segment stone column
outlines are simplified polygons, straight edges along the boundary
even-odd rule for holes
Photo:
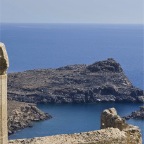
[[[7,53],[5,47],[6,46],[2,43],[0,43],[0,144],[8,144],[8,137],[7,122],[7,73],[6,73],[8,66],[9,68],[9,63]]]

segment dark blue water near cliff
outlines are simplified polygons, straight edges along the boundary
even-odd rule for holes
[[[136,86],[140,88],[144,89],[143,84],[144,80],[143,73],[144,72],[143,67],[144,60],[143,57],[143,25],[92,25],[51,24],[2,24],[0,28],[0,41],[4,42],[7,48],[10,60],[10,65],[9,72],[14,72],[23,71],[31,69],[44,68],[55,68],[66,65],[73,64],[90,64],[96,61],[103,60],[111,57],[118,61],[121,65],[124,71],[132,83]],[[28,137],[41,136],[64,133],[72,133],[92,130],[99,129],[100,125],[100,114],[103,109],[115,106],[121,116],[128,114],[132,111],[137,110],[140,104],[132,104],[128,103],[124,104],[110,103],[99,103],[99,104],[61,105],[39,105],[39,108],[51,114],[53,117],[51,120],[35,123],[33,128],[27,128],[9,137],[11,139]],[[144,120],[131,120],[127,122],[140,126],[142,130],[144,130]]]
[[[58,104],[50,105],[52,104],[44,105],[38,105],[39,108],[44,111],[49,113],[54,117],[50,120],[44,121],[36,123],[33,124],[35,125],[31,128],[27,128],[19,132],[14,134],[9,137],[11,139],[28,137],[27,138],[42,136],[45,136],[59,134],[67,134],[74,133],[83,132],[100,129],[100,115],[103,110],[107,108],[114,107],[116,108],[118,112],[121,116],[125,116],[133,111],[137,110],[140,105],[141,104],[137,104],[125,103],[126,104],[120,103],[98,103],[96,104]],[[129,120],[128,122],[132,124],[140,126],[143,131],[144,129],[144,121],[140,120]]]

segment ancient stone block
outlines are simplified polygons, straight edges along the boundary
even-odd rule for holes
[[[7,124],[7,76],[6,72],[8,67],[9,67],[9,63],[7,53],[5,47],[3,43],[0,43],[0,144],[6,144],[8,143],[8,139]]]

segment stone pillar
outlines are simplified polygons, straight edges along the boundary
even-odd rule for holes
[[[7,53],[5,47],[6,46],[2,43],[0,43],[0,144],[8,144],[8,137],[7,122],[7,76],[6,72],[8,67],[9,67],[9,63]]]

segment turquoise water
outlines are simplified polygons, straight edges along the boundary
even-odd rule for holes
[[[90,64],[96,61],[103,60],[111,57],[118,61],[121,65],[124,71],[132,83],[136,86],[140,88],[144,89],[144,79],[143,75],[144,71],[143,66],[144,66],[143,49],[144,48],[143,41],[144,38],[143,33],[143,25],[94,25],[50,24],[1,24],[0,33],[0,41],[4,42],[7,48],[8,54],[9,54],[10,64],[9,72],[16,72],[23,71],[31,69],[48,68],[55,68],[71,64]],[[61,105],[39,105],[39,108],[51,114],[53,117],[51,120],[34,123],[34,128],[27,128],[14,134],[9,137],[10,139],[31,137],[67,133],[71,133],[100,129],[100,114],[103,109],[111,107],[116,107],[118,113],[122,116],[129,114],[133,111],[139,109],[140,104],[124,103],[126,104],[110,103],[99,103],[99,104]],[[128,122],[139,126],[143,132],[144,129],[144,120],[131,120]]]

